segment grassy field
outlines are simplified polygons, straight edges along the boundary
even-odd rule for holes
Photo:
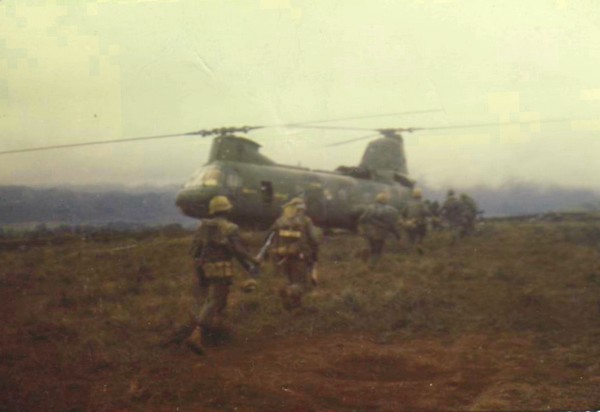
[[[5,411],[187,411],[257,411],[582,410],[600,407],[600,224],[577,222],[483,222],[476,235],[454,244],[446,233],[435,233],[427,240],[423,256],[390,243],[378,270],[371,272],[358,257],[363,246],[361,239],[348,234],[323,238],[320,267],[321,283],[305,301],[310,310],[292,315],[281,309],[276,292],[283,281],[266,265],[258,290],[249,295],[234,286],[227,315],[237,331],[232,343],[209,349],[207,356],[197,357],[178,344],[162,348],[161,343],[188,320],[192,305],[192,266],[187,251],[192,237],[161,234],[101,241],[73,239],[44,246],[32,245],[0,251],[0,312],[2,316],[0,343],[0,410]],[[259,249],[258,236],[248,236],[254,250]]]

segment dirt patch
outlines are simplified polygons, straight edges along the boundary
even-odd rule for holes
[[[358,355],[350,356],[325,369],[320,372],[324,377],[344,380],[378,382],[408,382],[428,380],[432,380],[448,372],[442,370],[437,366],[418,359],[411,359],[401,355],[395,356],[389,354],[387,355]]]
[[[261,347],[259,352],[247,351],[242,358],[232,355],[231,349],[220,351],[197,367],[199,374],[213,372],[215,363],[219,365],[221,379],[251,386],[255,394],[255,407],[267,410],[277,410],[283,403],[296,406],[301,410],[380,410],[393,411],[402,410],[461,409],[474,402],[488,386],[498,369],[490,360],[469,360],[469,353],[476,349],[473,343],[467,345],[465,338],[454,344],[445,346],[433,340],[406,340],[399,338],[384,345],[377,343],[373,337],[353,337],[349,335],[336,335],[304,341],[280,340]],[[238,394],[230,393],[230,405],[237,406]],[[498,354],[488,354],[490,358],[496,358]]]

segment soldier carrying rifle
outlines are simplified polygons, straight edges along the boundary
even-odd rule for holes
[[[430,214],[430,210],[422,199],[422,192],[420,188],[413,188],[411,197],[401,210],[402,224],[408,236],[408,240],[411,246],[416,247],[417,253],[423,254],[422,243],[427,233],[427,220]]]
[[[226,219],[227,215],[233,207],[226,196],[217,196],[210,200],[209,211],[212,218],[202,220],[196,233],[190,250],[195,262],[195,269],[197,277],[197,301],[201,306],[195,316],[195,327],[190,335],[185,341],[186,345],[197,354],[204,354],[203,335],[219,335],[228,332],[223,323],[223,314],[227,301],[234,274],[233,259],[237,260],[240,264],[252,278],[258,275],[259,262],[248,253],[241,239],[238,226]],[[256,285],[255,279],[249,279],[242,287],[247,290],[253,289]]]
[[[370,255],[369,258],[369,268],[374,269],[381,256],[386,238],[390,232],[398,239],[400,239],[400,235],[396,226],[398,219],[398,210],[389,204],[390,200],[390,196],[388,192],[380,192],[375,199],[375,203],[369,205],[359,219],[358,224],[359,233],[364,236],[368,243]]]
[[[315,228],[311,219],[305,214],[306,206],[302,198],[294,198],[284,206],[282,214],[269,230],[266,242],[258,257],[262,259],[265,250],[269,249],[278,272],[286,276],[287,282],[286,286],[282,287],[279,292],[283,307],[289,311],[301,308],[303,296],[316,284],[316,263],[318,259],[319,247]]]

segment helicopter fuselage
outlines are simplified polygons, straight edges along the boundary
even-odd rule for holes
[[[355,229],[358,218],[379,192],[389,192],[392,206],[401,207],[414,184],[405,174],[406,170],[401,141],[387,138],[376,140],[368,145],[360,167],[341,167],[335,172],[314,170],[278,164],[261,154],[257,143],[244,137],[224,134],[214,139],[207,164],[198,171],[184,186],[177,196],[176,203],[185,215],[196,218],[209,218],[209,204],[211,199],[218,195],[227,196],[234,206],[230,214],[231,220],[242,226],[256,229],[270,226],[280,214],[282,206],[294,197],[303,197],[307,205],[307,213],[319,227]]]
[[[280,165],[263,165],[232,161],[216,161],[205,166],[196,173],[178,194],[176,203],[185,215],[196,218],[209,217],[208,205],[213,196],[224,195],[230,199],[234,206],[230,216],[231,220],[242,226],[256,228],[268,227],[280,215],[282,205],[294,197],[302,196],[307,204],[307,213],[318,226],[325,228],[337,228],[354,229],[360,215],[368,204],[372,203],[377,193],[385,191],[391,195],[391,204],[399,208],[407,197],[410,189],[398,183],[384,183],[366,179],[362,179],[334,172],[319,171]]]

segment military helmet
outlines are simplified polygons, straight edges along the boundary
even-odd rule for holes
[[[375,201],[379,203],[386,204],[390,202],[390,199],[391,197],[389,193],[384,191],[385,192],[381,192],[376,195]]]
[[[232,205],[229,200],[226,196],[216,196],[211,199],[209,206],[209,214],[213,214],[221,212],[225,212],[231,210],[233,206]]]
[[[419,188],[414,188],[412,191],[412,197],[418,199],[422,198],[422,190]]]
[[[300,209],[306,209],[306,205],[304,201],[301,197],[296,197],[292,199],[287,203],[282,206],[287,207],[294,207]]]

